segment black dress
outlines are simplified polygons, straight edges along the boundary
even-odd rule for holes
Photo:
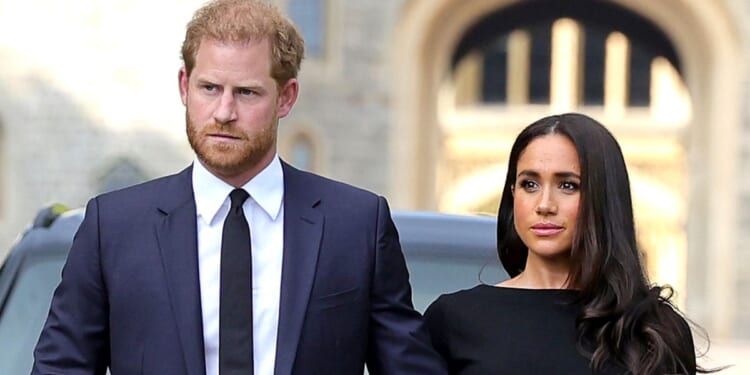
[[[577,336],[575,321],[579,309],[574,303],[578,292],[571,290],[549,289],[519,289],[479,285],[474,288],[440,296],[426,311],[425,320],[435,347],[448,362],[450,374],[472,375],[519,374],[527,375],[540,374],[592,374],[589,360],[577,351]],[[625,370],[611,366],[595,374],[624,374]]]

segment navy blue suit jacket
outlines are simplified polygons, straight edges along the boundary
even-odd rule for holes
[[[113,375],[142,374],[167,375],[205,375],[197,252],[196,211],[191,180],[191,167],[178,174],[96,197],[88,203],[84,220],[77,234],[52,301],[49,315],[34,353],[35,360],[32,374],[103,374],[109,366]],[[445,374],[443,362],[431,347],[419,313],[412,308],[408,274],[386,200],[368,192],[295,169],[282,162],[284,175],[284,244],[275,375],[310,375],[314,374],[361,375],[365,361],[371,374]]]

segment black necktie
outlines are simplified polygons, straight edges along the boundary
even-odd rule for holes
[[[252,265],[250,231],[241,205],[250,196],[244,189],[235,189],[230,194],[231,206],[223,227],[221,250],[221,257],[219,335],[219,375],[253,375],[253,324],[252,301]]]

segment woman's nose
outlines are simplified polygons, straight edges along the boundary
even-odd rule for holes
[[[545,188],[542,192],[538,203],[536,209],[537,214],[542,215],[548,215],[556,213],[557,206],[554,200],[553,194],[549,188]]]

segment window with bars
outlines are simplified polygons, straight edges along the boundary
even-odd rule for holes
[[[589,0],[573,2],[542,1],[526,2],[496,11],[480,20],[464,34],[453,56],[453,79],[455,86],[461,88],[456,104],[549,104],[557,100],[567,100],[578,106],[600,106],[614,104],[626,107],[649,107],[652,103],[651,95],[655,92],[654,81],[660,79],[659,74],[679,74],[679,64],[675,50],[663,32],[649,21],[617,5]],[[673,72],[666,72],[663,66],[666,61]],[[477,93],[467,92],[467,88],[474,88]]]
[[[290,162],[297,168],[308,171],[316,171],[316,162],[315,147],[313,141],[307,134],[299,133],[293,137],[290,148]]]
[[[327,0],[288,0],[287,5],[287,12],[291,18],[299,28],[302,33],[305,40],[305,48],[307,57],[316,58],[320,58],[324,56],[326,51],[326,22],[327,24],[326,10]]]

